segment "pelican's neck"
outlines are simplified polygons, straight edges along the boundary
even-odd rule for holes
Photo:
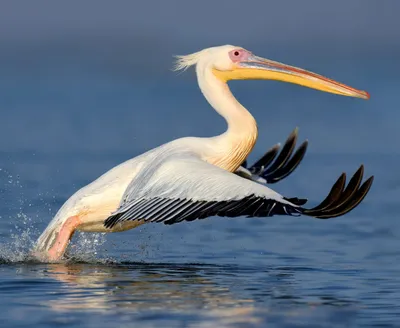
[[[231,92],[226,82],[222,81],[213,74],[212,69],[198,65],[197,70],[198,82],[201,90],[205,97],[213,108],[227,121],[228,127],[227,131],[219,136],[212,138],[214,145],[215,151],[207,156],[206,160],[213,164],[230,171],[233,172],[241,165],[253,148],[258,135],[258,131],[256,122],[254,118],[236,99]]]

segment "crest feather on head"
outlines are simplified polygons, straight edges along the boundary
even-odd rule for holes
[[[191,54],[178,56],[175,56],[176,59],[175,64],[173,70],[176,71],[182,70],[185,71],[190,67],[198,63],[198,62],[202,56],[208,49],[205,49]]]

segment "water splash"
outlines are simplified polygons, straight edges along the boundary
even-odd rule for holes
[[[82,232],[77,234],[77,237],[73,243],[69,247],[67,251],[66,256],[69,260],[67,261],[82,262],[90,263],[97,262],[101,262],[112,260],[107,257],[107,251],[103,250],[99,251],[103,245],[106,241],[105,233],[88,233]],[[100,252],[102,255],[99,259],[99,254]],[[105,253],[106,257],[103,257]]]
[[[30,208],[33,204],[27,202],[23,190],[23,185],[21,184],[19,175],[13,175],[7,170],[0,168],[1,180],[4,182],[0,190],[5,200],[4,206],[16,214],[9,215],[6,219],[14,225],[9,231],[10,241],[0,243],[0,263],[9,262],[22,262],[26,260],[30,250],[33,246],[39,232],[38,231],[33,224],[31,217],[24,213],[24,208]],[[0,215],[0,219],[4,219],[4,217]]]
[[[31,250],[33,249],[37,239],[42,231],[37,227],[41,216],[38,214],[43,211],[43,207],[48,208],[50,215],[52,214],[52,205],[50,200],[55,198],[51,195],[38,194],[36,200],[32,200],[27,198],[24,193],[24,186],[21,184],[19,175],[13,175],[7,170],[0,168],[0,179],[2,183],[0,188],[0,192],[4,201],[3,205],[5,208],[2,212],[12,212],[6,217],[0,216],[0,220],[4,219],[10,222],[10,229],[7,235],[4,233],[0,241],[0,263],[39,262],[36,258],[31,255]],[[74,241],[70,246],[67,258],[72,258],[79,262],[92,262],[97,260],[98,250],[104,243],[106,239],[104,234],[84,233],[78,233]],[[38,213],[35,212],[36,205]]]
[[[15,233],[11,234],[11,241],[7,243],[0,243],[0,264],[9,263],[25,263],[40,262],[39,259],[35,258],[31,253],[36,241],[37,234],[33,226],[28,226],[25,230],[17,229]],[[75,242],[70,245],[68,251],[65,256],[65,261],[68,262],[103,263],[114,262],[111,258],[107,257],[107,252],[100,252],[106,255],[106,257],[103,256],[99,257],[99,250],[106,240],[105,234],[93,233],[80,233]]]
[[[17,213],[16,218],[19,222],[10,233],[11,242],[5,243],[0,243],[0,263],[40,262],[39,260],[32,255],[31,252],[35,244],[40,232],[29,217],[23,213]],[[69,247],[66,256],[66,260],[75,262],[100,263],[112,260],[107,258],[98,258],[99,248],[105,243],[106,239],[105,234],[95,233],[78,233],[76,239]]]

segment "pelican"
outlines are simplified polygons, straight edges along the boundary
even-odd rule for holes
[[[315,208],[305,208],[306,199],[294,197],[285,197],[269,188],[266,184],[256,180],[260,178],[267,181],[263,176],[265,164],[270,162],[265,157],[257,167],[260,172],[252,172],[242,165],[252,150],[258,135],[256,119],[235,99],[226,82],[233,80],[248,79],[277,80],[296,84],[339,95],[369,99],[368,93],[305,70],[259,57],[242,47],[227,45],[208,48],[192,54],[177,57],[175,70],[185,70],[192,66],[196,67],[197,80],[201,91],[209,103],[227,122],[227,130],[220,135],[208,138],[187,137],[174,140],[148,151],[113,168],[71,196],[60,209],[36,242],[34,254],[45,261],[58,261],[62,258],[75,231],[94,232],[119,232],[131,229],[148,222],[160,222],[172,224],[215,216],[230,217],[268,217],[276,215],[298,216],[302,215],[322,219],[337,217],[349,212],[361,202],[369,191],[373,180],[373,175],[363,183],[363,165],[358,169],[346,187],[346,174],[342,174],[334,184],[327,197]],[[288,163],[278,159],[277,164]],[[275,166],[271,171],[278,173]]]

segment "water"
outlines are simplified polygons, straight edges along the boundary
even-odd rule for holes
[[[257,118],[261,136],[250,160],[255,160],[274,143],[284,140],[294,127],[300,126],[300,139],[310,139],[309,151],[300,167],[288,179],[272,187],[288,196],[308,197],[313,205],[322,199],[341,172],[354,173],[361,163],[365,163],[366,175],[377,176],[371,192],[358,208],[344,217],[326,221],[305,218],[235,219],[212,218],[202,221],[172,225],[147,225],[128,232],[107,235],[81,234],[74,237],[68,260],[61,264],[44,264],[28,260],[26,256],[32,244],[61,205],[72,193],[115,165],[161,143],[186,135],[205,136],[218,134],[225,128],[223,120],[210,109],[199,93],[192,73],[176,74],[165,69],[146,77],[144,69],[130,71],[130,56],[96,62],[91,55],[80,53],[78,59],[71,53],[54,56],[45,51],[31,54],[30,61],[24,63],[23,56],[3,55],[0,64],[4,68],[0,78],[0,170],[0,308],[0,325],[20,327],[50,327],[61,325],[72,327],[138,326],[143,327],[264,327],[396,326],[400,310],[400,227],[398,215],[400,153],[397,146],[400,136],[397,91],[400,64],[396,59],[366,56],[362,61],[344,53],[333,60],[311,54],[291,54],[283,50],[273,58],[312,69],[371,92],[369,102],[326,94],[291,85],[268,82],[235,82],[230,86],[237,97]]]

